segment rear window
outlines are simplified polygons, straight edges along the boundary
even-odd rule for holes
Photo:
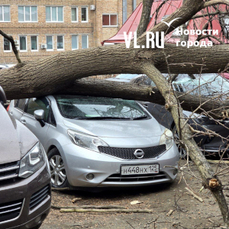
[[[130,100],[117,99],[111,98],[98,97],[76,96],[65,96],[61,95],[55,97],[59,108],[60,112],[64,117],[72,119],[127,119],[131,120],[151,118],[142,108],[139,104],[134,101]]]

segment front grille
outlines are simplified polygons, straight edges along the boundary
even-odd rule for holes
[[[30,201],[30,210],[32,210],[36,207],[44,200],[49,197],[50,197],[50,185],[48,185],[44,187],[32,195]]]
[[[16,219],[20,214],[22,208],[23,200],[17,200],[19,201],[7,202],[9,203],[0,204],[0,221],[1,223],[5,221],[12,220]]]
[[[163,153],[166,149],[166,145],[158,145],[156,146],[144,148],[123,148],[111,147],[99,146],[98,148],[100,152],[120,158],[125,159],[137,159],[134,154],[135,150],[140,149],[144,151],[144,159],[147,158],[154,158],[158,156]]]
[[[156,180],[167,179],[167,176],[162,172],[161,172],[157,174],[135,175],[125,176],[121,176],[120,174],[114,174],[108,177],[103,183],[110,182],[120,182],[118,183],[125,182],[134,182],[151,181]]]
[[[0,165],[0,179],[2,185],[2,181],[5,181],[13,179],[17,177],[18,177],[19,169],[19,160],[18,162],[14,162],[3,164]]]

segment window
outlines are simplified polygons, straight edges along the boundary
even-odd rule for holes
[[[63,7],[61,6],[47,6],[46,9],[46,22],[63,22]]]
[[[31,36],[31,50],[33,51],[37,51],[38,49],[38,41],[37,36]]]
[[[88,48],[88,35],[82,35],[82,49],[84,49]]]
[[[18,6],[18,21],[21,22],[37,22],[37,6]]]
[[[25,36],[19,36],[19,47],[20,51],[27,51],[27,37]]]
[[[117,14],[103,14],[102,19],[103,26],[109,26],[113,27],[111,26],[116,26],[118,25],[117,20]]]
[[[127,5],[127,0],[123,0],[122,3],[123,1],[122,5],[123,3],[122,17],[122,23],[124,24],[127,19],[127,7],[128,3]]]
[[[64,48],[64,37],[62,35],[58,35],[57,38],[57,50],[63,50]]]
[[[72,6],[71,11],[72,22],[78,22],[78,7],[73,7]]]
[[[6,51],[11,51],[11,45],[10,41],[5,38],[4,39],[4,51],[5,51],[8,52]]]
[[[81,7],[81,22],[88,22],[88,7]]]
[[[53,36],[46,36],[46,40],[47,50],[53,50]]]
[[[0,22],[9,22],[10,20],[10,6],[7,6],[3,5],[5,6],[0,6]]]
[[[76,35],[72,35],[72,50],[78,49],[78,36]]]
[[[133,12],[136,8],[136,0],[133,0],[132,6],[133,8]]]
[[[25,110],[24,109],[26,102],[27,99],[20,99],[15,102],[15,107],[16,107],[21,110]]]

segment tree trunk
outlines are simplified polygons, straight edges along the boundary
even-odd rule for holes
[[[133,99],[143,101],[147,101],[158,104],[165,105],[165,101],[159,90],[155,87],[148,86],[135,84],[123,83],[111,81],[96,79],[87,78],[85,79],[76,80],[73,85],[63,90],[58,91],[57,93],[64,94],[69,94],[88,95],[88,91],[92,96],[115,97],[120,97],[126,99]],[[196,113],[200,113],[204,110],[206,111],[210,111],[211,116],[219,119],[223,117],[224,112],[229,108],[229,101],[220,101],[219,99],[211,97],[200,97],[189,94],[179,92],[175,92],[176,96],[181,104],[184,110],[195,111]],[[31,97],[31,94],[28,93],[27,97]]]

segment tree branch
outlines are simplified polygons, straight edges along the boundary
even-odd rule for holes
[[[137,37],[139,37],[146,31],[150,18],[150,16],[152,4],[154,0],[143,0],[143,7],[140,23],[137,30]]]
[[[180,104],[175,95],[173,91],[168,91],[169,85],[162,74],[153,66],[151,62],[145,62],[142,66],[142,71],[146,74],[152,79],[163,96],[168,107],[171,112],[174,121],[179,134],[183,138],[179,139],[182,141],[189,151],[189,155],[192,160],[196,165],[202,178],[203,184],[210,190],[217,200],[225,223],[229,224],[229,215],[227,203],[222,190],[222,185],[220,181],[217,176],[215,176],[214,172],[207,161],[194,140],[193,140],[191,131],[189,127],[186,123],[184,115]],[[212,186],[210,181],[215,180],[218,186]]]
[[[0,34],[5,38],[10,41],[10,42],[12,46],[13,51],[18,62],[18,63],[22,63],[20,58],[19,55],[18,51],[15,44],[14,40],[12,36],[9,36],[6,34],[1,30],[0,29]]]
[[[220,4],[224,4],[229,5],[229,1],[227,0],[214,0],[206,2],[205,2],[203,6],[203,8],[205,8],[211,6],[217,5]]]

